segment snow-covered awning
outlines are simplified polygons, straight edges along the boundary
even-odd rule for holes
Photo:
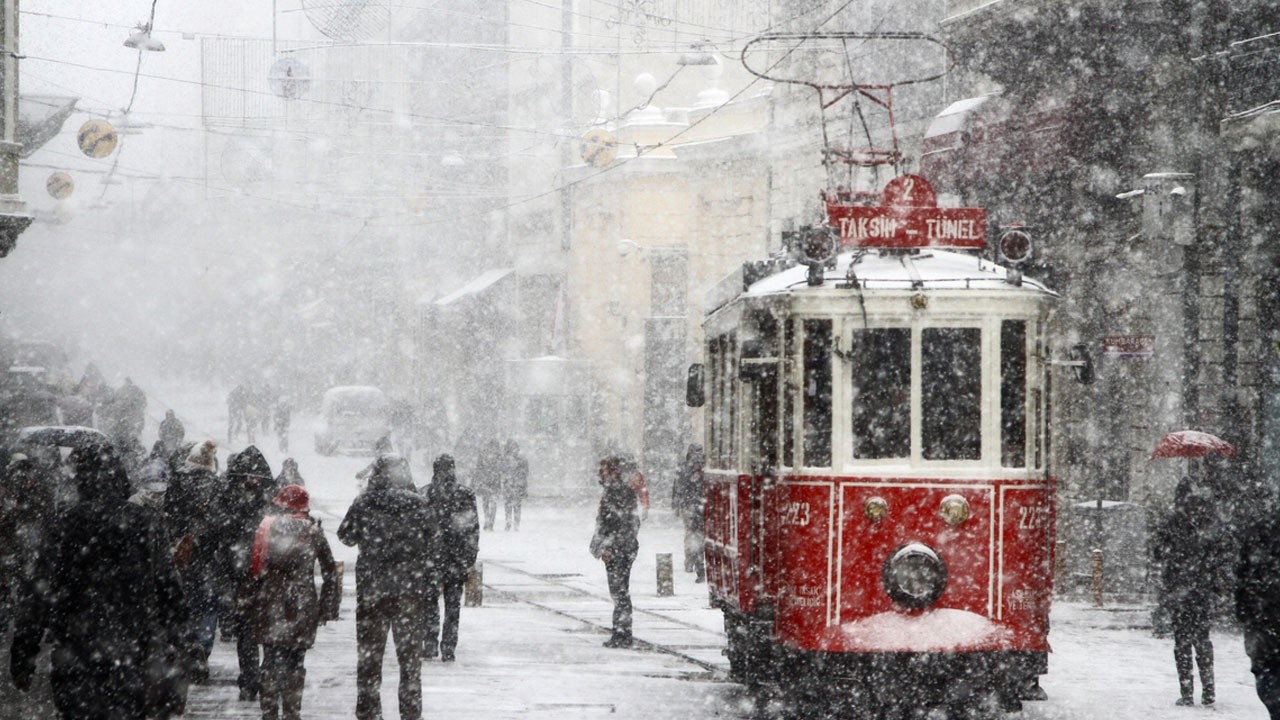
[[[514,268],[501,268],[487,271],[476,277],[458,289],[438,299],[433,300],[425,295],[419,299],[419,304],[431,303],[438,307],[445,307],[467,298],[480,295],[506,277],[514,272]]]
[[[64,96],[23,94],[19,96],[18,141],[21,145],[20,157],[27,158],[60,132],[63,124],[75,109],[78,98]]]

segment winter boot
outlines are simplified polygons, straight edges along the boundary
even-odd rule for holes
[[[281,720],[301,720],[301,710],[303,693],[305,685],[306,669],[291,670],[285,677],[281,703],[282,707]]]
[[[1190,706],[1194,705],[1194,689],[1192,680],[1188,679],[1180,679],[1180,697],[1175,704],[1177,706]]]
[[[262,676],[261,685],[258,698],[263,720],[279,720],[279,693],[274,672],[264,672]]]
[[[624,633],[615,631],[609,640],[603,643],[604,647],[609,648],[630,648],[633,644],[633,636],[629,633]]]

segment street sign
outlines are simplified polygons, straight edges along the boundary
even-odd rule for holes
[[[116,129],[106,120],[87,120],[80,128],[80,132],[76,134],[76,143],[80,145],[80,151],[92,158],[103,158],[111,154],[111,151],[116,149],[116,143],[120,142],[120,136],[116,134]]]
[[[49,195],[54,198],[60,200],[65,199],[71,195],[74,190],[74,180],[67,172],[58,171],[51,174],[46,181],[46,189]]]
[[[863,247],[906,248],[930,247],[982,249],[986,241],[986,210],[982,208],[945,208],[937,206],[936,194],[928,181],[919,175],[903,175],[889,182],[882,194],[882,204],[877,206],[856,205],[834,200],[827,201],[828,223],[838,231],[841,245]]]
[[[617,141],[615,136],[606,130],[599,128],[595,128],[584,134],[581,144],[581,154],[584,162],[593,167],[604,167],[610,164],[616,158],[617,148]]]
[[[1103,357],[1107,359],[1142,361],[1150,360],[1154,356],[1155,335],[1111,335],[1103,337]]]

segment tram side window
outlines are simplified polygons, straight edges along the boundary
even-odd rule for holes
[[[795,467],[795,416],[796,390],[790,374],[790,364],[795,352],[795,337],[797,328],[795,320],[789,319],[785,325],[784,346],[784,359],[781,365],[784,381],[784,398],[782,438],[783,457],[782,464],[787,467]]]
[[[853,458],[860,459],[906,458],[910,453],[911,330],[907,328],[882,328],[854,331],[851,361]]]
[[[722,403],[719,391],[719,339],[713,337],[707,341],[707,367],[708,411],[706,421],[708,425],[708,445],[706,452],[708,464],[714,468],[720,468],[719,455],[719,444],[722,430],[720,417],[722,409]]]
[[[1001,457],[1003,467],[1026,467],[1027,415],[1027,338],[1025,321],[1003,321],[1001,325],[1000,350],[1001,356]]]
[[[804,334],[803,357],[804,368],[803,431],[803,464],[809,467],[827,467],[831,466],[832,420],[832,321],[828,319],[818,320],[805,320],[803,324]]]
[[[928,460],[975,460],[981,458],[981,330],[977,328],[928,328],[923,330],[921,340],[922,360],[921,373],[922,415],[921,422],[922,456]]]

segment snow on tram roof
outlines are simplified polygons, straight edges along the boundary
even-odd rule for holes
[[[1009,282],[1009,269],[975,255],[927,248],[916,253],[870,249],[843,252],[838,256],[835,268],[826,270],[822,288],[832,289],[839,283],[849,283],[849,266],[855,263],[853,276],[863,290],[960,289],[976,289],[996,291],[1032,290],[1057,295],[1039,281],[1024,277],[1019,285]],[[810,289],[807,283],[807,266],[797,265],[761,279],[747,288],[746,296],[760,296]]]

